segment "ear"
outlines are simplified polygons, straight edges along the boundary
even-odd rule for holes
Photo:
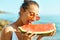
[[[20,8],[20,11],[24,11],[24,9],[22,8]]]
[[[20,14],[21,16],[24,12],[24,9],[22,8],[20,8]]]

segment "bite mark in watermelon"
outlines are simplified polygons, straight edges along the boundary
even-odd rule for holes
[[[56,29],[55,24],[32,24],[28,25],[24,25],[21,27],[19,27],[22,32],[24,32],[36,34],[43,34],[50,33],[54,31]]]

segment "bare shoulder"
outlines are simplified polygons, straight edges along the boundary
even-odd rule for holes
[[[7,26],[3,28],[2,31],[2,32],[6,32],[13,31],[12,27],[8,26]]]
[[[12,27],[11,27],[7,26],[9,27],[4,27],[1,34],[1,40],[10,40],[12,35]]]

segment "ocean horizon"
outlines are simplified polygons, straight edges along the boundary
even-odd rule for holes
[[[53,36],[51,36],[43,37],[42,40],[60,40],[60,18],[59,20],[60,16],[57,15],[57,16],[52,15],[54,16],[48,15],[50,16],[46,15],[48,16],[44,15],[40,15],[40,20],[38,21],[32,22],[35,24],[48,23],[55,23],[56,27],[56,34]],[[17,14],[11,14],[5,13],[7,14],[0,14],[0,20],[7,20],[11,22],[12,23],[16,21],[19,17],[19,15]],[[35,40],[34,38],[33,40]],[[35,36],[35,38],[36,38],[36,37]]]

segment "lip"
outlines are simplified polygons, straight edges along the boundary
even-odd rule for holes
[[[36,16],[36,21],[40,20],[40,17],[38,16]]]
[[[28,20],[28,23],[30,23],[34,21],[35,20]]]

